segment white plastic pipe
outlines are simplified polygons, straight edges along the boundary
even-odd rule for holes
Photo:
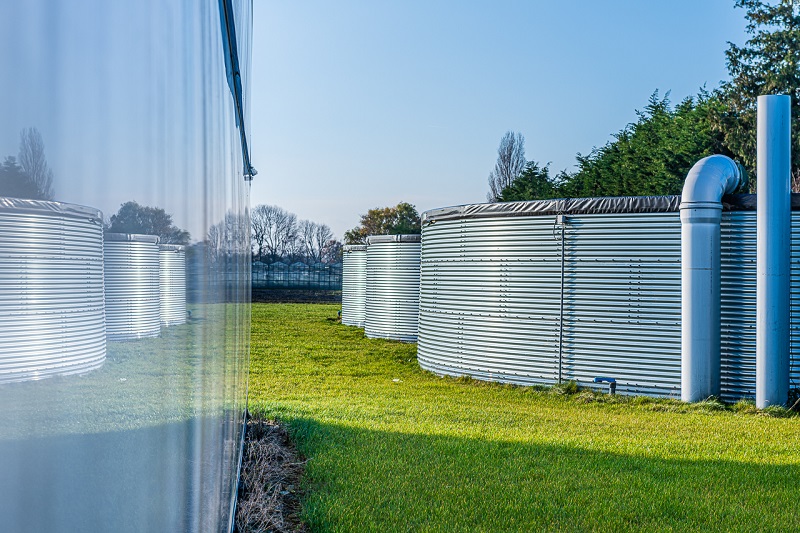
[[[720,393],[720,224],[722,208],[721,199],[724,194],[734,192],[746,182],[746,175],[742,167],[726,156],[714,155],[699,160],[689,172],[683,188],[680,209],[681,225],[682,299],[681,383],[681,397],[683,401],[692,402],[699,401]]]
[[[758,96],[757,129],[757,174],[758,178],[757,211],[757,310],[756,333],[756,404],[758,408],[786,404],[788,397],[789,386],[790,320],[791,191],[791,183],[790,96],[783,95]]]

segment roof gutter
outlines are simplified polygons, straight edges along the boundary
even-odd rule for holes
[[[237,126],[239,130],[243,164],[243,173],[246,181],[251,181],[257,173],[256,169],[252,166],[250,156],[245,125],[245,115],[242,78],[240,68],[234,14],[231,0],[219,0],[220,19],[226,72],[229,88],[233,97],[236,115]]]

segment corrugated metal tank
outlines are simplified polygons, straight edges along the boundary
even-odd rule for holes
[[[158,236],[149,235],[106,233],[104,241],[106,323],[108,339],[115,341],[160,336],[159,257]]]
[[[159,246],[160,283],[159,287],[160,299],[160,321],[163,326],[171,326],[185,323],[187,315],[186,302],[185,247],[180,245],[163,244]]]
[[[383,338],[411,342],[417,341],[420,285],[420,235],[385,235],[367,237],[365,335],[370,338]]]
[[[614,207],[605,199],[586,212],[576,209],[570,214],[567,204],[528,202],[450,208],[425,212],[422,237],[420,314],[418,350],[420,366],[440,374],[467,375],[480,379],[529,385],[556,383],[560,377],[589,387],[598,375],[616,378],[619,392],[680,397],[681,312],[680,229],[677,197],[661,197],[639,212],[627,212],[625,201]],[[728,401],[755,394],[755,211],[725,211],[722,224],[722,397]],[[800,342],[792,340],[792,387],[799,383]],[[800,264],[793,258],[792,300],[800,298]],[[800,329],[800,308],[794,307],[792,330]],[[795,237],[800,238],[800,212],[793,212]]]
[[[724,212],[721,227],[721,298],[722,372],[721,379],[723,398],[732,399],[755,396],[756,336],[756,211],[751,211]],[[793,195],[792,220],[790,343],[790,388],[800,388],[800,337],[797,333],[800,329],[800,214],[797,195]]]
[[[679,213],[628,213],[569,216],[565,225],[566,245],[565,307],[563,353],[564,377],[586,384],[598,376],[612,376],[619,382],[618,387],[640,394],[679,395],[681,368],[681,272],[680,268],[681,230]]]
[[[364,328],[366,309],[367,245],[345,245],[343,249],[342,274],[342,324]]]
[[[106,337],[103,294],[103,246],[102,213],[97,209],[69,204],[41,201],[0,198],[0,337],[2,344],[0,355],[0,382],[35,380],[55,375],[87,372],[102,365],[106,356]]]
[[[443,374],[469,375],[479,379],[507,381],[523,384],[552,383],[557,379],[557,349],[558,340],[560,264],[557,241],[553,237],[554,217],[517,217],[499,219],[445,220],[424,226],[422,235],[420,309],[418,351],[421,367]]]

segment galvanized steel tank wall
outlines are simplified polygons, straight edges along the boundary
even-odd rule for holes
[[[368,236],[366,271],[367,286],[366,291],[366,304],[365,335],[370,338],[382,338],[413,342],[417,340],[420,289],[420,235]]]
[[[367,245],[345,245],[343,249],[342,274],[342,312],[341,319],[343,324],[360,327],[364,327],[366,310],[366,287],[367,265]]]
[[[723,212],[721,228],[721,334],[722,370],[721,381],[723,398],[733,400],[743,397],[755,397],[756,338],[756,212],[752,211]],[[800,211],[792,211],[791,244],[791,275],[790,356],[790,389],[800,388],[800,288]]]
[[[171,326],[185,323],[187,314],[186,301],[185,246],[165,244],[159,246],[159,261],[160,281],[159,285],[160,299],[160,321],[163,326]]]
[[[678,211],[564,215],[562,255],[562,225],[557,214],[517,213],[472,217],[445,216],[440,219],[427,213],[422,236],[420,313],[418,355],[421,367],[441,374],[468,375],[480,379],[529,385],[556,383],[559,377],[590,387],[595,376],[615,377],[619,392],[680,397],[680,318],[681,314],[680,223]],[[728,401],[755,394],[755,212],[730,210],[722,215],[722,397]],[[797,366],[800,344],[792,338],[792,387],[800,380]],[[792,299],[800,298],[800,265],[793,259]],[[800,327],[800,311],[792,314],[792,331]],[[800,220],[792,226],[800,239]],[[563,262],[563,316],[562,310],[562,258]]]
[[[0,355],[0,382],[35,380],[51,376],[87,372],[102,365],[106,356],[106,337],[103,295],[103,255],[102,212],[92,208],[53,202],[0,198],[0,337],[2,344]]]
[[[126,340],[158,336],[160,332],[159,257],[158,237],[150,235],[137,235],[110,233],[105,235],[104,250],[106,314],[106,327],[109,340]]]
[[[420,306],[418,357],[422,368],[443,374],[472,376],[479,379],[503,381],[522,384],[553,383],[557,377],[557,360],[560,264],[557,241],[553,238],[554,216],[498,219],[448,220],[424,226],[422,236]]]

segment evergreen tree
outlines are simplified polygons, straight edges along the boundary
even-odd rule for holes
[[[686,174],[697,160],[714,153],[728,153],[723,144],[723,137],[712,129],[710,115],[718,111],[721,105],[718,98],[704,90],[695,98],[687,98],[673,109],[666,94],[662,99],[655,91],[643,111],[637,111],[638,120],[614,135],[614,140],[599,149],[595,148],[586,156],[577,154],[578,171],[570,175],[561,175],[559,195],[569,197],[651,195],[680,194]]]
[[[536,161],[529,161],[524,170],[511,184],[502,190],[497,200],[502,202],[531,200],[555,198],[560,195],[560,190],[557,183],[549,176],[549,166],[540,167]]]
[[[0,166],[0,196],[13,198],[32,199],[40,199],[39,192],[37,185],[18,163],[15,157],[8,155]]]
[[[768,94],[789,94],[792,98],[792,162],[794,191],[800,190],[800,146],[800,0],[781,0],[777,3],[771,4],[761,0],[736,0],[736,6],[746,10],[748,40],[742,48],[729,42],[729,48],[726,52],[727,64],[731,79],[723,83],[719,92],[724,105],[712,117],[715,129],[723,135],[725,144],[745,166],[749,174],[756,179],[756,104],[758,96]],[[756,186],[753,178],[751,187]]]

